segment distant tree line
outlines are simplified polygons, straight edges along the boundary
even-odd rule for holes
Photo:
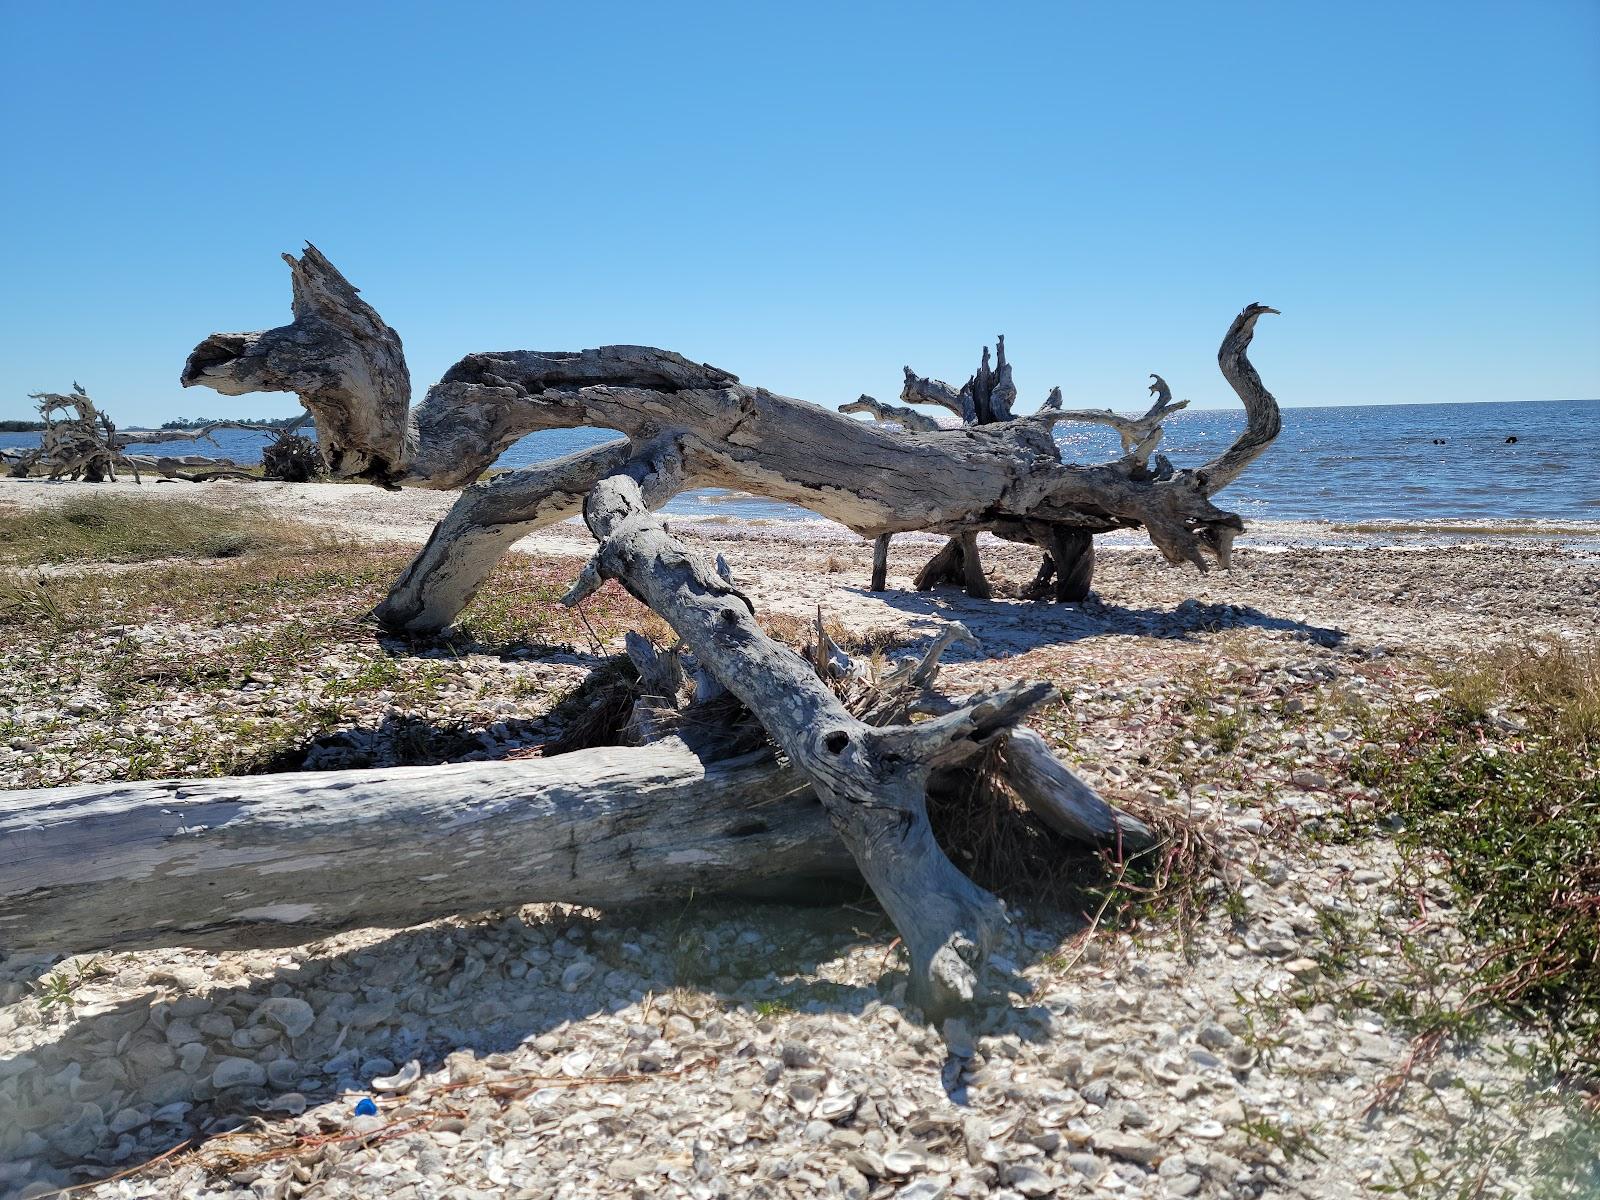
[[[239,424],[269,428],[279,428],[287,426],[297,419],[293,417],[275,418],[195,418],[170,420],[155,428],[165,430],[179,430],[184,431],[202,428],[222,420],[234,421]],[[41,432],[48,427],[42,422],[16,419],[2,419],[0,423],[0,433]]]
[[[229,421],[239,424],[272,428],[284,427],[299,419],[298,417],[262,418],[221,418],[209,417],[168,420],[157,428],[164,430],[189,430],[201,428],[222,421]]]

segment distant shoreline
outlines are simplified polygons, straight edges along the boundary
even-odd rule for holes
[[[393,493],[352,481],[293,484],[274,482],[221,481],[203,484],[134,484],[130,476],[110,485],[0,477],[0,509],[45,507],[84,494],[146,495],[159,499],[188,500],[225,507],[262,506],[295,518],[334,527],[367,540],[421,543],[461,493],[410,488]],[[1351,521],[1249,518],[1238,548],[1274,553],[1287,550],[1434,549],[1545,544],[1600,554],[1600,520],[1443,518]],[[706,511],[665,510],[663,514],[672,525],[718,542],[867,546],[868,540],[827,519],[735,514],[705,504]],[[575,552],[592,541],[576,516],[524,539],[527,550]],[[1097,547],[1118,554],[1151,547],[1143,530],[1121,530],[1096,536]],[[937,544],[942,538],[929,532],[897,534],[895,544]],[[1003,544],[992,535],[982,534],[984,543]]]

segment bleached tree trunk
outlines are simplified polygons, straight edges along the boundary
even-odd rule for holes
[[[854,876],[854,868],[804,777],[764,752],[708,763],[675,740],[640,748],[607,748],[518,761],[82,786],[0,793],[0,951],[40,949],[66,953],[172,945],[239,947],[303,943],[345,928],[411,925],[440,917],[545,901],[616,906],[690,894],[814,892]]]
[[[985,769],[1019,797],[1048,829],[1074,842],[1126,854],[1150,846],[1150,830],[1111,807],[1057,758],[1038,735],[1011,722],[1050,693],[1046,685],[1022,685],[956,705],[930,690],[941,651],[961,629],[953,626],[917,664],[905,663],[846,706],[805,661],[767,640],[751,622],[736,588],[666,535],[622,480],[603,483],[591,518],[606,535],[588,584],[610,573],[659,602],[701,656],[732,678],[786,752],[727,750],[730,734],[690,711],[683,722],[671,721],[672,696],[686,683],[678,658],[630,637],[642,697],[662,719],[633,722],[650,744],[504,762],[76,786],[0,794],[0,953],[38,948],[63,953],[178,945],[237,948],[301,943],[348,928],[398,926],[545,900],[613,907],[698,894],[827,899],[867,880],[883,900],[913,955],[914,997],[936,1014],[976,996],[984,954],[1004,923],[1001,905],[957,873],[930,835],[925,814],[926,788],[971,796],[974,770]],[[847,673],[854,667],[824,644],[819,660]],[[914,713],[935,718],[913,726],[903,723]]]

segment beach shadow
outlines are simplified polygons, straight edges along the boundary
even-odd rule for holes
[[[395,658],[426,658],[449,661],[469,656],[493,658],[503,663],[536,662],[567,664],[592,669],[608,661],[611,656],[587,646],[551,643],[524,638],[487,642],[478,639],[466,628],[457,626],[438,633],[410,635],[395,634],[385,630],[375,630],[375,643],[385,654]]]
[[[926,592],[873,592],[859,586],[840,589],[935,623],[926,636],[931,640],[940,624],[959,620],[979,638],[979,647],[957,643],[945,655],[952,662],[981,660],[1104,636],[1136,636],[1165,640],[1194,641],[1229,629],[1256,629],[1285,633],[1321,647],[1339,647],[1350,637],[1346,631],[1262,612],[1252,606],[1187,599],[1169,609],[1118,606],[1104,603],[1094,596],[1079,604],[1004,599],[976,600],[953,588]]]
[[[899,1003],[906,976],[888,965],[874,987],[800,978],[864,942],[888,947],[894,930],[872,902],[811,908],[723,900],[596,915],[554,906],[388,932],[381,940],[318,956],[304,948],[259,951],[253,966],[275,964],[232,987],[223,981],[238,961],[211,968],[211,978],[189,992],[159,985],[174,978],[154,970],[138,995],[109,1004],[73,1006],[51,1037],[22,1056],[0,1057],[0,1196],[29,1181],[78,1182],[134,1168],[178,1147],[261,1121],[280,1125],[286,1142],[297,1111],[339,1099],[338,1128],[349,1121],[373,1082],[415,1058],[425,1074],[462,1061],[522,1050],[511,1073],[540,1077],[645,1075],[736,1052],[746,1034],[726,1028],[726,1011],[740,1008],[760,1019],[792,1013],[860,1015],[877,1002]],[[628,1025],[574,1030],[572,1022],[631,1009]],[[671,1014],[689,1015],[695,1031],[681,1034],[663,1025]],[[975,1025],[981,1034],[1005,1016],[1003,1006]],[[1032,1036],[1042,1036],[1049,1022],[1040,1008]]]

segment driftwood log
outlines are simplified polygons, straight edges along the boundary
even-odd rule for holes
[[[987,591],[973,542],[980,531],[1035,545],[1051,557],[1060,597],[1087,591],[1092,534],[1141,526],[1169,561],[1206,569],[1209,559],[1227,566],[1242,520],[1210,501],[1268,447],[1280,431],[1279,411],[1246,355],[1259,316],[1276,310],[1252,303],[1228,327],[1218,364],[1247,411],[1246,429],[1224,453],[1202,467],[1180,470],[1154,452],[1163,416],[1180,407],[1157,377],[1157,403],[1141,418],[1062,408],[1059,389],[1032,416],[1011,416],[1016,391],[1003,350],[960,390],[906,369],[903,401],[941,406],[969,423],[954,429],[932,428],[924,414],[889,427],[743,384],[731,373],[653,347],[611,346],[577,352],[512,351],[469,355],[449,369],[415,409],[400,338],[314,246],[297,259],[286,254],[293,285],[292,323],[259,333],[215,333],[195,347],[181,380],[232,395],[258,391],[294,391],[313,415],[331,471],[391,487],[466,488],[459,502],[375,614],[391,629],[434,632],[453,620],[506,548],[518,537],[576,513],[588,486],[645,446],[668,440],[682,466],[671,487],[725,486],[800,505],[875,540],[908,530],[947,533],[959,546],[923,573],[958,579],[979,595]],[[503,451],[531,431],[575,426],[617,430],[633,450],[609,446],[477,484]],[[1051,430],[1065,421],[1093,421],[1117,429],[1129,451],[1114,463],[1087,466],[1063,463]],[[859,410],[887,416],[885,407],[865,396]]]
[[[759,751],[721,762],[705,762],[680,741],[664,741],[649,747],[584,750],[546,759],[41,789],[0,795],[0,948],[81,952],[171,945],[242,946],[298,944],[347,928],[409,925],[444,916],[547,901],[615,905],[708,892],[758,893],[850,875],[851,863],[803,778]]]

